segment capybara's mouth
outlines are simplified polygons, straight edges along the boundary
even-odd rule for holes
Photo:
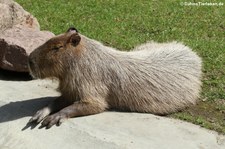
[[[31,57],[31,55],[28,60],[28,66],[29,72],[33,79],[35,79],[39,78],[39,75],[36,70],[38,69],[36,67],[38,66],[36,66],[34,61]]]
[[[35,79],[39,78],[39,74],[37,72],[35,68],[35,64],[29,60],[28,66],[29,72],[29,74],[33,77],[31,78]]]
[[[28,64],[29,73],[32,77],[33,79],[37,79],[38,78],[35,74],[33,70],[35,69],[31,68],[32,67]]]
[[[28,65],[29,73],[33,79],[38,79],[51,78],[55,78],[53,77],[47,76],[47,74],[43,73],[44,72],[40,70],[42,69],[37,65],[35,64],[31,65],[30,62]]]

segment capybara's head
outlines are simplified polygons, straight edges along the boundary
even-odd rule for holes
[[[77,54],[81,47],[80,43],[82,39],[78,32],[75,28],[69,28],[67,32],[63,34],[61,34],[52,38],[32,52],[29,57],[29,62],[28,67],[29,65],[30,74],[35,78],[45,78],[49,77],[58,78],[65,76],[69,68],[71,60],[75,60]]]

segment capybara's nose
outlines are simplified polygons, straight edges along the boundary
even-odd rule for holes
[[[29,57],[28,62],[29,60],[29,65],[31,68],[34,64],[34,61]]]

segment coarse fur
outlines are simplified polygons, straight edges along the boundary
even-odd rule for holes
[[[139,46],[128,52],[122,51],[106,46],[99,42],[82,35],[75,30],[69,30],[68,32],[54,37],[38,48],[30,55],[30,72],[34,77],[43,79],[49,77],[58,78],[60,83],[59,88],[63,99],[76,103],[88,103],[91,105],[90,114],[99,113],[108,109],[117,109],[123,111],[145,112],[159,115],[163,115],[178,111],[195,104],[200,92],[201,86],[201,60],[199,56],[188,47],[180,43],[175,42],[167,43],[160,43],[150,42]],[[84,114],[82,115],[87,115],[90,113]]]

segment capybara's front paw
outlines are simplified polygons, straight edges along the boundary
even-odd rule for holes
[[[51,127],[56,124],[57,126],[61,125],[61,123],[67,119],[67,116],[64,114],[60,112],[56,113],[52,115],[48,116],[43,120],[42,125],[44,128],[46,126],[47,129]]]
[[[29,124],[31,122],[35,122],[40,123],[44,118],[50,114],[50,109],[47,107],[46,107],[36,112],[36,114],[29,120]]]

